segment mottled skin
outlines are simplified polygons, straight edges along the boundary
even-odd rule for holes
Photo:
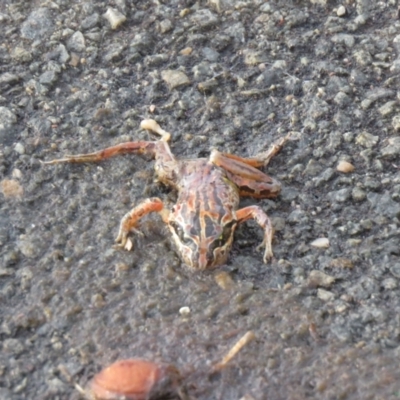
[[[279,194],[281,187],[279,182],[255,168],[267,165],[273,156],[277,154],[289,137],[283,138],[273,144],[269,150],[250,159],[243,158],[213,150],[209,159],[203,158],[188,160],[175,160],[167,142],[171,135],[165,131],[153,120],[143,120],[140,127],[157,133],[162,136],[160,141],[144,141],[123,143],[94,153],[72,156],[44,163],[53,164],[65,162],[73,163],[99,161],[120,154],[132,153],[152,155],[155,159],[155,170],[159,181],[178,190],[178,198],[171,210],[166,209],[159,198],[146,199],[123,217],[116,242],[122,247],[127,247],[129,233],[136,230],[137,223],[142,217],[151,212],[158,212],[168,226],[180,257],[191,269],[202,270],[218,266],[226,262],[232,244],[234,232],[238,224],[251,218],[255,219],[264,231],[264,240],[260,246],[265,246],[263,260],[266,264],[273,256],[271,243],[273,231],[269,218],[259,206],[250,206],[238,210],[240,196],[251,196],[257,198],[273,198]]]

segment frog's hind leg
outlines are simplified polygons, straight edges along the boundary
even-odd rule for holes
[[[159,142],[138,141],[140,142],[129,142],[121,143],[117,145],[95,152],[86,154],[72,155],[67,155],[63,158],[49,161],[42,161],[42,164],[75,163],[94,162],[103,160],[119,155],[131,153],[142,154],[148,154],[154,157],[155,155],[157,144]]]
[[[280,193],[281,187],[279,182],[273,178],[257,169],[250,164],[254,161],[246,162],[250,160],[242,158],[229,154],[223,153],[213,150],[210,157],[210,161],[214,164],[224,169],[228,179],[238,187],[240,196],[249,196],[257,198],[274,198]]]
[[[257,198],[271,198],[275,197],[280,193],[281,187],[280,183],[273,178],[257,169],[268,164],[273,157],[278,153],[289,138],[289,134],[285,137],[280,139],[271,146],[269,150],[261,153],[252,158],[244,158],[228,153],[221,153],[216,150],[211,151],[210,161],[214,164],[222,168],[226,171],[227,178],[235,184],[239,189],[240,196],[249,196]]]
[[[232,154],[226,153],[221,153],[217,152],[221,156],[227,159],[234,160],[246,164],[255,168],[259,168],[268,165],[272,158],[280,152],[284,145],[290,138],[290,134],[274,142],[267,151],[259,153],[253,157],[249,158],[245,158],[237,156]],[[211,156],[213,158],[213,152]],[[216,152],[216,150],[212,151]],[[210,161],[214,162],[213,160]]]
[[[154,158],[162,158],[163,161],[171,161],[175,159],[169,149],[168,140],[170,139],[171,135],[160,127],[155,121],[150,119],[148,120],[143,120],[140,125],[142,129],[150,130],[161,136],[160,141],[148,141],[126,142],[95,152],[87,154],[71,155],[67,155],[63,158],[42,162],[42,164],[75,163],[93,162],[100,161],[119,155],[127,154],[131,153],[136,154],[144,154],[152,156]]]

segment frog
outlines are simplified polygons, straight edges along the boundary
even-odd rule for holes
[[[141,120],[140,127],[159,136],[159,140],[151,141],[136,141],[124,142],[89,154],[67,155],[63,158],[41,162],[46,165],[65,163],[74,163],[97,162],[119,155],[126,154],[148,155],[155,160],[154,167],[156,176],[159,181],[177,191],[177,199],[174,205],[170,208],[158,197],[147,198],[136,205],[121,219],[115,246],[128,250],[132,249],[131,233],[141,234],[138,226],[141,219],[151,213],[158,213],[168,228],[177,252],[183,263],[193,270],[205,271],[226,264],[232,245],[236,228],[245,221],[252,219],[263,229],[263,240],[257,249],[264,248],[263,261],[267,265],[273,258],[272,243],[274,230],[270,219],[260,206],[255,205],[239,208],[240,197],[247,197],[259,199],[276,198],[281,191],[281,182],[258,169],[267,166],[272,158],[278,153],[289,139],[289,134],[277,140],[266,150],[250,158],[246,158],[212,149],[208,158],[178,159],[172,154],[169,144],[172,135],[165,130],[153,119]]]

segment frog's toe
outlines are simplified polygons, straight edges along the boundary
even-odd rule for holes
[[[129,251],[131,251],[133,247],[133,243],[131,239],[127,237],[126,237],[121,240],[117,240],[120,238],[118,237],[115,242],[117,243],[113,246],[116,249],[123,249]]]
[[[124,229],[120,229],[120,230],[116,239],[115,240],[116,245],[114,246],[117,248],[124,249],[128,251],[132,250],[133,246],[133,242],[132,241],[128,236],[129,232],[133,232],[139,236],[143,237],[144,235],[142,232],[134,228],[130,228],[129,230]]]
[[[120,232],[115,240],[115,247],[124,248],[126,244],[127,240],[127,235]]]
[[[128,236],[129,230],[123,229],[122,226],[119,230],[117,238],[115,239],[115,243],[116,243],[118,247],[124,248],[128,239]]]
[[[263,242],[257,247],[257,251],[260,251],[265,245],[265,248],[263,256],[263,262],[266,264],[268,264],[273,258],[274,257],[271,245],[266,244]]]
[[[263,260],[264,263],[267,264],[273,259],[273,253],[267,253],[269,254],[264,253]]]

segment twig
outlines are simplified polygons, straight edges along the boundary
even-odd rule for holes
[[[226,366],[236,355],[243,347],[249,343],[254,339],[255,339],[255,334],[251,331],[249,331],[239,339],[233,346],[221,361],[214,366],[213,370],[216,371],[220,370],[226,367]]]

